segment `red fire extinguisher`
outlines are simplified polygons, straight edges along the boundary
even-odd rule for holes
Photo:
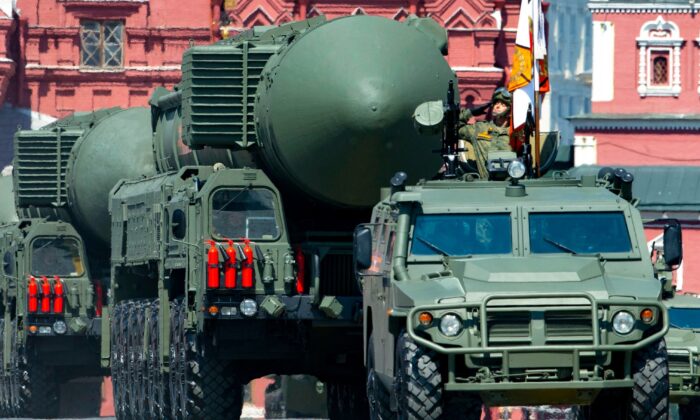
[[[228,248],[225,250],[227,258],[224,265],[224,284],[225,288],[230,289],[236,287],[236,263],[237,255],[235,250],[233,241],[229,240],[228,243]]]
[[[36,313],[38,309],[38,285],[34,276],[30,276],[28,286],[28,311],[31,313]]]
[[[242,286],[245,288],[253,288],[253,253],[252,249],[250,245],[250,240],[246,238],[244,241],[245,245],[243,249],[244,258],[243,258],[241,271],[242,281]]]
[[[207,288],[219,288],[220,284],[219,261],[219,256],[218,249],[216,244],[213,240],[208,241],[210,246],[207,255]]]
[[[49,313],[51,309],[50,301],[51,297],[51,289],[50,284],[46,276],[42,276],[41,287],[41,292],[42,294],[40,310],[43,313]]]
[[[63,284],[61,280],[58,276],[54,276],[54,280],[53,285],[54,292],[53,313],[58,314],[63,314],[64,308],[64,291]]]

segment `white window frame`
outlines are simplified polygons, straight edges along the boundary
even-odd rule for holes
[[[672,58],[673,50],[672,48],[664,47],[661,48],[655,47],[647,50],[648,54],[647,61],[648,65],[647,72],[647,76],[648,84],[650,89],[671,89],[673,85],[672,84],[672,67],[671,63],[673,62]],[[667,77],[668,81],[667,85],[661,85],[653,83],[654,77],[654,67],[652,58],[655,53],[665,53],[667,58]]]
[[[638,92],[641,97],[652,96],[670,96],[679,97],[681,90],[680,51],[684,41],[680,34],[678,25],[670,21],[666,21],[660,14],[656,20],[643,23],[639,36],[636,40],[639,54]],[[668,60],[669,86],[661,86],[653,85],[653,69],[650,59],[652,51],[669,51]],[[665,37],[656,37],[651,34],[660,31],[669,32],[671,36]]]

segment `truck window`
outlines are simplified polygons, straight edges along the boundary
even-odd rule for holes
[[[275,196],[271,191],[264,189],[219,189],[212,196],[212,236],[221,239],[240,239],[245,238],[263,240],[275,240],[280,234],[276,216],[276,206]]]
[[[529,226],[530,248],[532,253],[565,253],[586,254],[631,252],[631,242],[623,212],[568,212],[566,213],[530,213],[529,218]]]
[[[32,242],[31,265],[31,273],[36,276],[58,276],[63,277],[80,276],[84,274],[83,264],[80,252],[80,246],[77,240],[73,238],[55,237],[42,237],[36,239]]]
[[[508,254],[512,253],[511,219],[509,214],[453,214],[449,215],[441,214],[417,216],[412,239],[411,251],[412,255],[473,255],[496,254]]]
[[[700,308],[669,308],[668,312],[671,326],[676,328],[691,329],[700,329]]]

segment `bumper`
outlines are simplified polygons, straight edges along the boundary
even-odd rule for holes
[[[670,375],[669,374],[670,386],[670,398],[673,403],[684,404],[689,403],[692,398],[700,397],[700,372],[698,368],[698,363],[700,354],[692,349],[688,348],[683,349],[679,348],[673,348],[668,350],[668,355]]]
[[[336,296],[335,299],[340,306],[336,316],[332,317],[322,310],[312,295],[306,295],[290,296],[274,295],[284,306],[283,310],[276,316],[266,312],[264,302],[268,295],[215,294],[210,292],[207,296],[204,313],[204,319],[211,320],[225,321],[258,319],[277,320],[297,320],[320,321],[357,323],[361,320],[362,296]],[[244,316],[240,310],[240,304],[245,299],[253,299],[257,305],[257,312],[251,316]],[[211,315],[206,308],[216,306],[219,310],[218,315]],[[228,315],[222,315],[223,308],[232,308]]]
[[[598,300],[588,293],[544,293],[540,294],[502,295],[490,295],[478,303],[437,304],[414,307],[407,315],[406,323],[409,336],[418,344],[447,356],[448,374],[444,389],[452,391],[492,392],[497,394],[501,391],[518,392],[533,395],[544,390],[561,392],[560,402],[584,403],[594,397],[600,389],[631,387],[632,383],[630,370],[632,353],[662,338],[669,328],[668,318],[665,307],[657,301],[641,302],[623,299]],[[610,342],[607,319],[611,317],[616,307],[629,308],[638,306],[644,308],[653,308],[663,321],[662,327],[657,331],[644,337],[639,333],[639,339],[622,342]],[[469,334],[469,345],[462,345],[439,343],[426,337],[435,337],[421,332],[417,320],[418,313],[426,311],[443,314],[449,310],[477,316],[468,316],[471,324],[464,318],[466,325],[460,334]],[[586,341],[567,344],[550,343],[547,339],[546,311],[564,313],[575,308],[578,314],[586,313]],[[507,337],[490,338],[489,317],[515,313],[528,314],[526,329],[527,338],[516,337],[509,343]],[[625,359],[624,374],[613,379],[585,365],[585,358],[599,360],[594,364],[601,364],[600,359],[609,352],[623,352]],[[489,359],[498,366],[491,366],[489,375],[466,378],[457,377],[457,356],[478,360],[472,368],[480,369],[479,360]],[[512,400],[503,396],[502,400],[491,401],[501,403],[517,403],[518,399]],[[557,369],[567,369],[568,374],[557,377]],[[497,304],[499,300],[518,302],[515,304]],[[577,301],[575,305],[561,304],[563,300]],[[582,367],[590,369],[590,374],[582,375]],[[550,303],[535,306],[534,300]]]

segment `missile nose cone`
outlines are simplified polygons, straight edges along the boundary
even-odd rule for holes
[[[401,23],[375,16],[356,16],[333,20],[312,30],[297,40],[286,53],[270,61],[265,69],[272,80],[258,88],[259,102],[256,111],[258,136],[266,147],[261,149],[266,164],[285,172],[283,182],[291,182],[304,192],[329,204],[353,207],[369,206],[377,202],[379,189],[399,169],[411,175],[410,183],[432,175],[440,163],[439,156],[432,160],[432,150],[439,145],[437,136],[434,142],[417,135],[413,127],[412,115],[418,105],[427,101],[444,99],[453,73],[433,41],[415,29]]]
[[[393,105],[400,99],[393,83],[389,81],[383,81],[375,79],[364,79],[357,82],[356,89],[349,93],[344,102],[344,111],[343,116],[347,129],[359,133],[385,129],[404,117],[396,112],[398,107]]]

